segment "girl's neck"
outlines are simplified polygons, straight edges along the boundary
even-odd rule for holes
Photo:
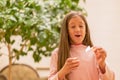
[[[82,43],[73,43],[70,45],[77,45],[75,46],[79,45],[82,45]]]

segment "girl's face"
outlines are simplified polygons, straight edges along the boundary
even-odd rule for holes
[[[68,29],[69,35],[71,42],[71,44],[81,44],[84,39],[86,32],[86,31],[85,23],[80,16],[76,15],[77,16],[72,17],[69,22],[68,25]]]

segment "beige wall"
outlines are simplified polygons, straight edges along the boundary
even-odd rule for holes
[[[116,80],[120,80],[120,61],[119,63],[120,59],[120,0],[86,0],[86,4],[84,5],[86,8],[88,12],[88,21],[90,28],[93,40],[95,44],[95,45],[100,46],[101,46],[106,49],[107,53],[107,61],[112,70],[114,71],[116,76]]]

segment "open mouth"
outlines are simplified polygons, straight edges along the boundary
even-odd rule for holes
[[[80,37],[82,35],[75,35],[76,37]]]

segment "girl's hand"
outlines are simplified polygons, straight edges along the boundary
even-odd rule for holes
[[[93,50],[96,56],[97,61],[100,69],[102,73],[105,73],[105,64],[106,66],[105,60],[107,56],[107,54],[105,50],[103,48],[99,47],[93,47]]]
[[[76,58],[68,58],[65,63],[61,70],[60,70],[58,74],[59,78],[62,78],[60,80],[64,78],[65,76],[65,75],[69,74],[72,70],[76,69],[79,65],[79,60]]]

